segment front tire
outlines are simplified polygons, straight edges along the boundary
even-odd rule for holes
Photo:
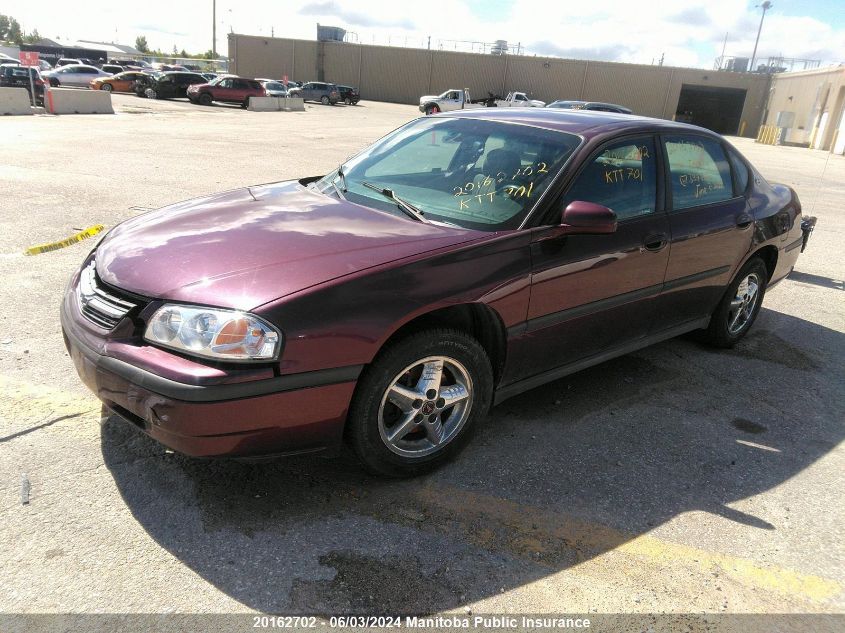
[[[323,105],[329,105],[330,101],[329,97],[324,95],[324,97],[323,95],[320,100],[322,104]]]
[[[758,257],[752,257],[740,270],[732,281],[712,316],[708,328],[701,333],[701,337],[704,342],[719,348],[731,348],[744,337],[754,323],[761,307],[769,277],[765,263]]]
[[[101,90],[108,92],[112,92],[113,88],[111,84],[105,83],[101,85]]]
[[[482,346],[473,338],[457,330],[439,329],[422,331],[388,346],[365,371],[360,378],[351,404],[347,430],[353,449],[365,467],[375,474],[391,477],[405,477],[418,475],[434,468],[459,450],[491,406],[493,379],[490,361]]]
[[[201,93],[198,99],[199,103],[204,106],[210,106],[213,100],[211,95],[208,93]]]
[[[440,108],[435,104],[430,104],[425,107],[425,114],[428,115],[436,114],[440,112]]]

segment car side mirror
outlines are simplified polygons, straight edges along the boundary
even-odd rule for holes
[[[586,201],[573,201],[563,210],[561,227],[563,234],[607,234],[614,233],[617,228],[617,218],[615,212],[606,206]]]

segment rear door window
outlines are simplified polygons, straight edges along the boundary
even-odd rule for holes
[[[735,193],[738,195],[743,195],[747,189],[750,177],[749,176],[749,169],[743,161],[735,152],[728,150],[728,155],[735,175],[736,187]]]
[[[679,210],[704,205],[714,204],[734,198],[731,169],[721,144],[713,139],[692,135],[666,135],[665,144],[669,167],[672,196],[672,209]]]

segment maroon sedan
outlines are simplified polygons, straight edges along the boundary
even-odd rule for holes
[[[178,204],[131,219],[109,231],[72,279],[60,310],[65,340],[81,378],[107,406],[165,445],[192,456],[250,456],[334,451],[346,440],[369,469],[387,475],[417,474],[455,452],[496,402],[618,355],[691,331],[719,348],[733,345],[751,328],[767,289],[790,274],[812,228],[793,190],[768,182],[723,138],[706,130],[673,122],[605,113],[500,109],[470,111],[415,120],[383,138],[326,176],[244,188]]]
[[[257,80],[226,76],[228,77],[217,78],[208,83],[191,85],[187,90],[187,97],[191,102],[209,106],[215,101],[241,104],[244,108],[248,107],[250,97],[262,97],[267,95],[266,90]]]

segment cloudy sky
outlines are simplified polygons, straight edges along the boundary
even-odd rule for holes
[[[217,0],[218,52],[226,53],[226,32],[316,39],[316,23],[339,26],[355,33],[360,43],[426,47],[430,35],[432,48],[471,50],[474,42],[491,42],[502,38],[532,54],[652,64],[664,54],[666,65],[712,67],[728,33],[726,55],[750,56],[760,16],[759,1],[712,0],[699,4],[667,0],[603,0],[596,2],[580,0],[456,0],[416,3],[381,0],[317,0],[294,2],[271,0]],[[144,34],[151,46],[169,50],[174,46],[193,52],[211,48],[212,0],[145,0],[141,3],[131,2],[3,0],[1,11],[17,18],[27,32],[37,28],[42,36],[133,43],[137,35]],[[774,7],[767,12],[757,58],[776,56],[822,59],[824,63],[845,62],[845,0],[774,0]]]

